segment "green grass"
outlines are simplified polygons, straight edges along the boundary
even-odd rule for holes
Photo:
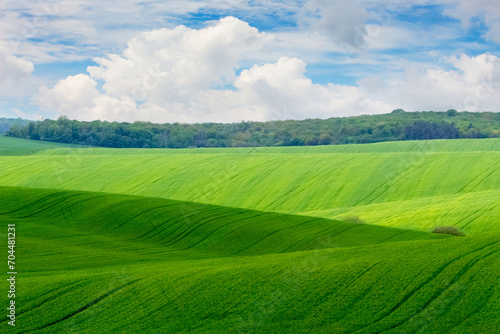
[[[500,333],[500,139],[389,143],[325,147],[164,150],[40,147],[40,143],[0,137],[0,226],[0,246],[7,256],[7,224],[16,223],[17,291],[17,327],[11,329],[3,318],[0,332],[15,333],[356,333]],[[437,226],[453,226],[467,232],[465,237],[431,233]],[[1,293],[0,305],[8,305],[7,293]]]
[[[38,329],[40,333],[78,332],[91,333],[233,333],[378,333],[384,331],[391,333],[415,333],[423,329],[425,333],[496,333],[499,328],[499,245],[491,238],[481,237],[475,240],[417,241],[382,245],[375,247],[342,248],[274,255],[239,258],[220,258],[183,261],[154,261],[112,266],[90,270],[73,270],[62,267],[63,261],[53,265],[58,269],[51,272],[24,275],[20,290],[30,291],[19,296],[18,332]],[[102,249],[97,245],[94,252],[103,253]],[[0,301],[5,304],[3,295]]]
[[[0,161],[0,185],[40,188],[53,188],[131,194],[226,206],[337,219],[347,216],[357,216],[371,224],[416,229],[428,231],[437,226],[457,226],[472,235],[490,231],[500,231],[499,217],[500,187],[500,152],[492,149],[500,140],[467,140],[453,144],[453,141],[386,143],[386,151],[392,147],[392,152],[379,152],[380,144],[362,146],[373,149],[372,153],[258,153],[242,154],[240,149],[225,149],[210,151],[219,153],[195,153],[199,150],[150,150],[68,149],[45,150],[38,155],[27,157],[3,157]],[[71,152],[67,155],[50,155]],[[270,147],[261,152],[270,152]],[[467,149],[458,152],[459,147]],[[350,145],[355,152],[356,146]]]
[[[81,147],[83,146],[66,144],[46,142],[29,140],[10,137],[0,135],[0,156],[12,156],[29,155],[45,150],[57,148],[72,148]]]
[[[48,236],[50,240],[56,239],[60,247],[67,249],[67,254],[73,254],[72,250],[83,248],[88,244],[103,244],[103,248],[112,251],[126,247],[156,248],[155,259],[163,259],[169,254],[176,255],[180,251],[196,256],[240,256],[292,252],[319,248],[318,240],[329,239],[329,247],[348,247],[409,240],[439,239],[445,237],[429,233],[376,226],[362,225],[311,217],[281,214],[153,198],[99,193],[0,187],[0,216],[3,221],[18,222],[19,233],[24,237],[29,237],[33,245],[28,248],[44,253],[42,245],[49,242],[42,237]],[[48,260],[42,263],[27,259],[26,266],[32,270],[40,271],[61,255],[44,254]],[[86,259],[84,263],[74,262],[75,268],[91,264]],[[126,259],[115,256],[113,264],[123,263]]]
[[[78,153],[80,154],[89,155],[118,155],[157,154],[184,154],[188,153],[207,154],[250,154],[305,153],[313,154],[316,153],[364,153],[417,152],[466,152],[489,151],[500,151],[500,139],[458,139],[454,140],[409,141],[393,142],[384,142],[369,144],[359,144],[316,146],[284,147],[263,147],[223,148],[168,149],[128,149],[96,148],[88,149]],[[75,154],[74,150],[61,148],[42,152],[39,154],[56,155],[71,155]]]
[[[486,191],[444,196],[434,196],[411,200],[371,204],[352,207],[345,207],[328,210],[305,212],[300,214],[337,219],[347,216],[360,216],[372,223],[383,225],[410,229],[415,228],[425,231],[429,231],[438,226],[442,226],[451,224],[470,233],[477,235],[492,232],[500,232],[500,191]]]
[[[398,333],[493,333],[499,330],[500,294],[500,245],[497,234],[489,234],[466,238],[348,223],[308,217],[294,216],[152,198],[109,194],[0,187],[0,223],[2,227],[2,248],[6,239],[6,224],[16,222],[16,230],[18,266],[17,325],[15,329],[8,328],[3,319],[2,332],[23,333],[33,331],[40,333],[80,332],[89,333]],[[7,305],[7,294],[0,294],[0,304]]]

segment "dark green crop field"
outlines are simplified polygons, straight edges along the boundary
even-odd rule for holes
[[[0,333],[419,333],[500,333],[500,140],[448,140],[317,147],[155,150],[67,147],[0,136],[0,243],[4,256],[0,303],[5,313],[0,322]],[[8,226],[15,224],[15,326],[9,325],[9,308]],[[431,233],[433,227],[452,226],[466,232],[464,236]]]

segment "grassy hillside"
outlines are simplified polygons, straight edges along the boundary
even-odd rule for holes
[[[35,154],[40,155],[140,155],[204,154],[305,154],[332,153],[398,153],[409,152],[413,153],[420,152],[477,152],[500,151],[500,139],[478,139],[474,140],[466,139],[421,141],[387,142],[368,144],[360,144],[290,147],[251,147],[229,148],[165,149],[139,149],[135,148],[123,149],[104,148],[22,139],[0,135],[0,156],[14,156]]]
[[[0,156],[13,156],[30,155],[40,151],[55,148],[72,148],[81,147],[83,146],[66,144],[45,142],[29,140],[3,136],[4,135],[0,135]]]
[[[104,242],[103,248],[115,252],[125,247],[155,248],[154,258],[159,259],[182,250],[200,256],[214,255],[219,256],[268,254],[298,251],[318,248],[317,240],[329,238],[331,247],[350,247],[389,242],[424,239],[440,239],[448,236],[376,226],[343,222],[311,217],[280,214],[153,198],[110,194],[0,187],[0,215],[4,221],[18,222],[19,233],[30,238],[35,247],[22,246],[31,250],[40,248],[39,252],[45,252],[41,246],[56,238],[59,245],[69,251]],[[24,263],[31,270],[45,270],[60,255],[49,253],[45,255],[48,260],[38,264],[34,259],[26,259]],[[115,257],[112,263],[124,263],[126,259]],[[92,265],[87,262],[72,264],[76,267]]]
[[[42,188],[54,188],[119,193],[168,198],[177,200],[284,213],[298,214],[329,218],[339,218],[349,215],[357,215],[372,224],[427,230],[440,225],[451,225],[463,228],[471,235],[491,231],[500,232],[500,206],[500,161],[499,140],[483,140],[389,143],[343,147],[347,152],[308,153],[312,148],[288,148],[279,153],[270,148],[256,149],[243,154],[244,149],[223,149],[202,153],[197,150],[159,150],[59,149],[40,151],[38,155],[27,157],[5,157],[0,160],[0,185]],[[305,150],[300,154],[295,150]]]
[[[499,266],[499,246],[493,238],[482,237],[475,240],[418,241],[369,247],[345,248],[241,258],[222,258],[191,260],[137,262],[104,267],[90,270],[71,270],[59,262],[55,271],[25,274],[23,281],[30,289],[19,297],[20,311],[18,331],[24,332],[37,329],[39,333],[79,332],[90,333],[233,333],[381,333],[497,333],[499,328],[498,315],[500,311]],[[91,254],[106,253],[97,245]],[[57,252],[55,243],[48,246]],[[0,302],[6,303],[2,294]]]
[[[454,140],[407,141],[401,142],[387,142],[368,144],[356,144],[340,145],[277,147],[251,147],[229,148],[163,149],[139,149],[135,148],[125,149],[101,148],[91,148],[83,150],[77,153],[84,155],[124,155],[159,154],[163,155],[168,154],[192,154],[196,153],[201,154],[268,154],[287,153],[291,154],[308,153],[312,154],[319,153],[369,153],[436,152],[475,152],[500,151],[500,139],[478,139],[474,140],[466,139],[458,139]],[[41,151],[39,154],[50,155],[70,155],[75,154],[75,150],[61,148]]]
[[[0,225],[16,222],[20,279],[17,300],[18,312],[16,329],[7,328],[6,333],[57,333],[61,332],[108,333],[318,333],[494,333],[500,329],[500,244],[496,235],[468,237],[452,237],[373,226],[354,225],[340,222],[151,198],[93,193],[15,188],[0,188]],[[6,294],[0,294],[0,304],[8,303]],[[6,235],[6,228],[2,228],[2,248]]]

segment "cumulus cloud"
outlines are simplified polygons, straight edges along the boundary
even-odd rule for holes
[[[171,29],[160,29],[142,33],[133,38],[121,55],[112,54],[105,58],[94,59],[98,66],[88,67],[88,74],[81,74],[61,80],[52,88],[42,87],[34,100],[42,110],[53,110],[77,119],[86,120],[99,119],[117,121],[149,120],[156,122],[235,122],[243,120],[256,120],[322,118],[363,114],[385,113],[400,107],[410,110],[445,110],[449,108],[474,111],[486,109],[497,111],[500,100],[493,92],[500,88],[500,61],[496,56],[485,54],[475,57],[464,55],[445,59],[451,69],[417,67],[414,63],[407,66],[404,75],[394,74],[360,80],[357,85],[315,84],[307,75],[307,63],[296,57],[280,57],[274,61],[254,65],[241,71],[240,65],[246,54],[273,42],[273,36],[262,33],[239,19],[228,17],[202,29],[193,29],[182,26]]]
[[[281,57],[278,62],[273,64],[257,65],[248,70],[243,71],[235,82],[235,86],[243,93],[244,103],[248,105],[252,105],[264,114],[266,119],[287,118],[323,118],[335,116],[343,116],[367,113],[381,113],[391,108],[388,104],[373,100],[358,87],[352,86],[330,84],[326,85],[314,84],[306,75],[306,65],[301,59]]]
[[[208,27],[198,30],[180,26],[173,29],[160,29],[142,33],[131,40],[122,55],[111,54],[106,58],[98,58],[94,60],[99,66],[88,67],[89,75],[81,75],[61,80],[52,90],[43,86],[35,101],[45,110],[56,110],[60,113],[66,113],[80,119],[89,115],[104,119],[152,119],[160,121],[193,121],[220,117],[213,114],[214,110],[206,110],[209,101],[203,101],[219,95],[216,89],[233,83],[236,77],[235,71],[239,67],[239,63],[246,53],[261,47],[270,37],[244,22],[233,17],[227,17]],[[103,83],[104,95],[97,91],[97,80]],[[78,98],[72,98],[74,90],[83,92]],[[79,100],[85,101],[78,105],[74,105]]]
[[[103,94],[96,88],[97,82],[85,74],[78,74],[59,81],[51,90],[43,86],[35,97],[36,102],[42,110],[54,110],[60,114],[64,114],[73,118],[84,120],[105,119],[119,121],[124,121],[129,120],[128,116],[131,111],[135,110],[136,104],[134,100],[130,98],[117,99]]]
[[[44,87],[41,88],[38,102],[41,107],[45,109],[53,109],[59,111],[84,109],[92,105],[92,101],[100,95],[100,94],[96,88],[97,82],[86,75],[82,74],[74,76],[70,76],[63,80],[61,80],[51,89]]]
[[[395,102],[409,110],[445,110],[449,108],[454,108],[458,110],[477,111],[489,110],[494,111],[499,111],[500,99],[496,93],[500,88],[500,58],[489,54],[483,54],[476,57],[471,57],[463,54],[459,57],[453,57],[446,59],[455,69],[449,70],[435,68],[422,71],[413,66],[408,67],[404,78],[390,89],[398,98]]]
[[[11,85],[15,83],[19,80],[30,76],[34,69],[34,66],[32,62],[24,60],[15,56],[4,53],[0,50],[0,87],[7,84]]]
[[[88,67],[88,73],[69,77],[60,81],[52,88],[43,87],[36,98],[36,103],[44,110],[55,110],[59,113],[80,119],[135,120],[153,120],[161,122],[179,122],[262,120],[290,118],[325,117],[351,114],[354,109],[358,113],[379,113],[387,110],[388,105],[380,102],[373,102],[357,88],[339,85],[315,85],[306,75],[306,64],[298,58],[281,57],[275,63],[257,64],[237,75],[239,64],[247,52],[260,48],[274,39],[270,36],[260,32],[247,23],[232,17],[228,17],[211,26],[198,30],[180,26],[174,29],[163,29],[142,33],[131,40],[122,55],[110,55],[106,58],[94,59],[99,66]],[[102,92],[98,87],[98,82],[102,82]]]
[[[181,26],[174,29],[160,29],[142,33],[131,40],[122,56],[110,55],[107,59],[101,58],[94,59],[101,66],[89,68],[89,73],[93,78],[105,81],[104,89],[109,95],[120,96],[124,94],[148,95],[148,101],[165,102],[180,93],[189,93],[192,88],[208,88],[226,84],[232,82],[235,77],[235,69],[239,66],[239,62],[246,53],[261,47],[270,37],[254,28],[247,23],[232,17],[226,17],[213,26],[197,30]],[[161,86],[161,94],[157,92]]]

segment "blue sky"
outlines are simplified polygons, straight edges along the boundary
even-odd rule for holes
[[[269,0],[185,1],[126,0],[122,1],[69,0],[9,1],[0,4],[0,117],[53,118],[63,115],[82,120],[100,119],[114,121],[190,122],[320,118],[382,113],[398,108],[409,110],[446,110],[450,108],[473,111],[500,111],[496,90],[500,88],[500,4],[492,0],[445,0],[441,1],[403,0],[389,2],[377,0],[330,1],[322,0],[278,1]]]

